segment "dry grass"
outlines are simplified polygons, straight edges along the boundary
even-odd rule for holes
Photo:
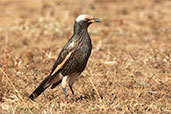
[[[16,113],[46,113],[50,114],[61,113],[106,113],[127,114],[131,113],[144,114],[171,114],[171,27],[171,1],[167,0],[107,0],[55,0],[50,1],[46,0],[4,0],[0,2],[0,63],[0,113],[5,113],[9,114]],[[28,96],[35,88],[49,73],[55,61],[60,50],[72,34],[72,28],[75,17],[83,13],[87,13],[92,15],[101,19],[102,23],[93,25],[89,29],[93,44],[93,51],[86,69],[75,83],[74,88],[77,101],[72,100],[71,93],[67,87],[69,95],[69,102],[65,102],[63,92],[60,86],[52,90],[48,89],[39,97],[33,102],[28,99]]]

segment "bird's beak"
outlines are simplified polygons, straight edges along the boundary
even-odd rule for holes
[[[88,23],[100,22],[101,21],[97,18],[92,18],[94,19],[89,19]]]

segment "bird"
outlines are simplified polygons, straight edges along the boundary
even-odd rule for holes
[[[77,79],[80,74],[82,73],[86,66],[91,53],[92,47],[92,42],[90,36],[88,32],[88,28],[91,24],[96,22],[100,22],[100,20],[99,19],[87,14],[80,14],[76,19],[73,28],[73,34],[72,36],[64,46],[62,50],[61,50],[57,59],[55,63],[52,68],[51,72],[49,74],[31,94],[29,97],[32,101],[33,100],[37,97],[49,87],[51,86],[51,90],[60,84],[61,84],[65,97],[66,100],[68,100],[68,97],[66,89],[67,85],[68,85],[72,93],[72,95],[74,95],[74,91],[72,87],[74,83],[75,79]]]

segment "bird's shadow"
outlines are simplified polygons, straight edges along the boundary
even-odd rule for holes
[[[94,89],[91,90],[91,91],[83,94],[79,96],[74,96],[71,98],[72,100],[78,102],[76,101],[89,100],[96,100],[97,96],[97,94],[96,94]],[[102,96],[101,97],[102,99]]]

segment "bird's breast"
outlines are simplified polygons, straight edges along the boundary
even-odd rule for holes
[[[79,73],[81,73],[84,69],[85,68],[89,57],[91,53],[91,47],[87,45],[83,44],[85,45],[80,46],[75,48],[70,57],[66,62],[62,70],[62,74],[65,75],[69,75],[76,72]]]

